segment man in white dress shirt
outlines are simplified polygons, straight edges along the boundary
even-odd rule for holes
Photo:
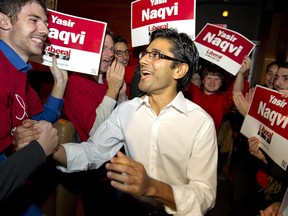
[[[150,36],[150,42],[145,51],[140,53],[139,59],[141,74],[141,79],[138,87],[147,94],[142,97],[138,97],[118,105],[109,118],[92,134],[88,140],[80,145],[70,143],[60,146],[54,157],[62,166],[57,167],[66,172],[74,172],[82,170],[97,169],[105,162],[111,160],[106,166],[108,177],[111,181],[111,185],[121,191],[132,195],[150,210],[147,215],[159,215],[192,216],[203,215],[214,206],[216,195],[217,173],[217,142],[214,124],[212,119],[202,108],[185,98],[182,93],[189,83],[193,74],[197,69],[199,53],[189,36],[172,29],[156,29]],[[124,146],[126,155],[119,151]],[[142,215],[140,211],[134,215]]]

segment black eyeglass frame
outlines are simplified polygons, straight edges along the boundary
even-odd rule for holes
[[[131,51],[128,49],[124,51],[120,50],[115,50],[114,53],[119,57],[123,56],[124,53],[127,57],[128,56],[131,55]]]
[[[152,59],[164,59],[174,61],[178,61],[182,63],[187,63],[187,62],[171,57],[164,54],[158,51],[153,51],[149,52],[147,51],[143,51],[139,53],[139,59],[140,59],[146,55],[147,54],[149,54],[149,58]],[[158,58],[154,58],[157,56],[159,56]]]

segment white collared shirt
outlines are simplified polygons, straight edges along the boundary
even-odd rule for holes
[[[153,178],[171,185],[174,195],[177,208],[177,212],[165,207],[167,212],[179,216],[191,216],[204,215],[208,209],[212,208],[215,204],[217,177],[217,141],[214,124],[212,118],[199,106],[184,98],[182,92],[179,92],[172,102],[162,109],[158,117],[154,112],[149,103],[149,98],[147,95],[144,99],[136,98],[130,101],[124,102],[117,107],[108,118],[87,141],[80,144],[69,143],[64,145],[67,156],[67,169],[61,167],[61,171],[70,172],[98,168],[105,162],[109,160],[124,146],[126,154],[134,160],[141,162],[144,166],[148,175]]]

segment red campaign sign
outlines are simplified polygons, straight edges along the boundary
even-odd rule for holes
[[[210,24],[206,24],[205,26],[197,36],[195,39],[195,41],[204,46],[223,54],[224,55],[238,63],[241,64],[245,56],[248,56],[253,49],[255,45],[245,37],[238,33],[234,31],[214,25]]]
[[[278,91],[273,90],[257,85],[254,94],[252,102],[248,112],[248,115],[252,116],[263,124],[270,128],[273,128],[273,132],[274,131],[288,140],[287,126],[288,122],[288,107],[286,98],[281,97],[281,93],[277,92]]]
[[[133,29],[144,26],[149,25],[156,23],[173,21],[189,19],[194,19],[195,16],[194,11],[194,5],[193,1],[189,0],[165,0],[161,1],[151,0],[140,0],[131,3],[131,13],[133,14],[133,18],[131,21],[131,28]]]
[[[96,53],[100,53],[102,45],[103,36],[103,32],[105,31],[106,27],[106,23],[83,18],[61,13],[53,10],[48,10],[48,22],[49,34],[47,38],[46,43],[55,45],[63,47],[67,47],[80,50]]]

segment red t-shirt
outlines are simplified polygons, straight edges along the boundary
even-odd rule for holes
[[[7,148],[12,142],[13,138],[11,135],[11,130],[15,127],[21,125],[22,121],[35,115],[43,111],[43,106],[41,101],[37,93],[32,88],[27,80],[27,74],[23,72],[19,71],[15,68],[1,51],[0,52],[0,93],[0,152]]]
[[[203,90],[203,89],[198,87],[193,84],[191,84],[188,90],[188,94],[190,95],[190,99],[195,103],[202,107],[212,118],[214,121],[215,127],[217,134],[218,134],[222,121],[224,114],[228,113],[232,107],[233,105],[233,96],[232,94],[233,86],[230,87],[227,92],[221,93],[216,93],[209,95],[205,94]]]
[[[185,96],[195,103],[202,107],[212,118],[214,122],[217,134],[217,136],[220,129],[224,115],[228,113],[234,105],[233,98],[233,94],[234,80],[226,92],[220,92],[209,95],[206,95],[203,90],[203,89],[198,87],[193,84],[190,85],[188,89],[185,93]],[[244,80],[244,86],[243,93],[247,92],[249,88],[249,82],[246,80]]]
[[[96,117],[96,109],[101,103],[103,99],[108,88],[105,78],[103,84],[98,83],[91,75],[84,74],[73,72],[69,77],[64,97],[63,114],[67,119],[71,121],[78,133],[82,141],[86,141],[89,137],[89,132],[92,127]]]

